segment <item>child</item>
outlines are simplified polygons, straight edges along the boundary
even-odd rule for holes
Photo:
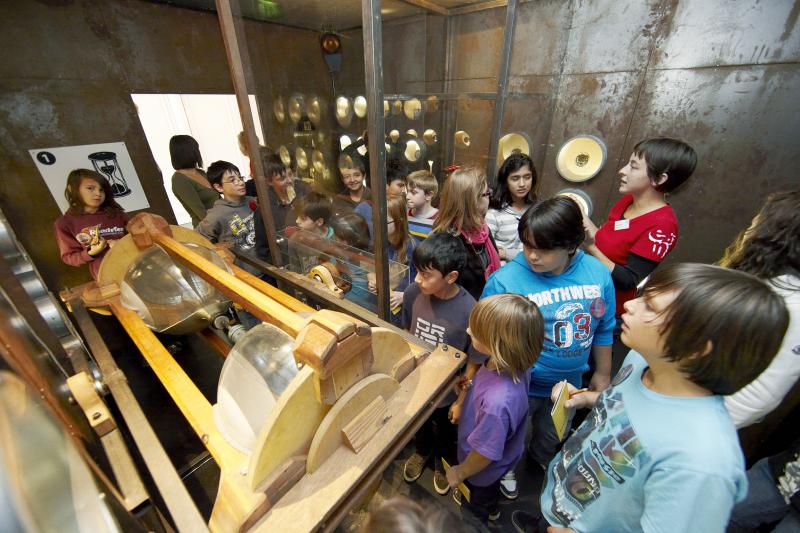
[[[406,197],[409,209],[408,216],[412,217],[432,220],[435,219],[439,210],[431,205],[438,193],[438,183],[434,175],[428,171],[424,170],[420,170],[411,173],[408,177]]]
[[[410,280],[416,279],[416,269],[410,258],[417,242],[410,237],[408,230],[407,210],[405,197],[397,195],[387,198],[387,232],[389,244],[388,260],[410,267],[408,273],[392,291],[390,295],[390,308],[399,310],[403,300],[403,291],[409,286]],[[400,315],[396,314],[399,323]]]
[[[198,224],[196,230],[213,243],[230,243],[233,248],[248,255],[254,255],[255,240],[254,223],[254,211],[255,207],[254,198],[246,196],[244,182],[237,167],[231,163],[224,161],[217,161],[208,166],[208,177],[211,184],[222,196],[207,213],[205,218]],[[254,267],[236,260],[237,265],[256,275],[261,275],[260,271]]]
[[[470,313],[475,304],[474,298],[456,282],[467,261],[466,251],[458,238],[447,233],[436,233],[422,241],[413,251],[413,263],[417,272],[413,283],[404,291],[402,303],[402,327],[421,339],[435,345],[445,344],[470,355],[467,374],[468,380],[473,377],[483,359],[472,350],[467,330]],[[448,421],[448,408],[455,398],[454,396],[442,402],[444,406],[437,408],[415,436],[415,452],[405,461],[403,475],[406,482],[413,482],[420,477],[428,460],[433,456],[434,466],[433,482],[436,493],[447,494],[449,488],[441,464],[442,457],[454,465],[456,435],[455,426]],[[458,420],[461,409],[459,404],[454,423]]]
[[[543,516],[558,531],[614,531],[665,530],[679,532],[724,531],[732,506],[747,493],[744,461],[734,425],[726,411],[722,395],[730,394],[754,379],[765,368],[778,349],[789,319],[782,299],[763,282],[749,274],[707,265],[679,263],[655,272],[640,298],[625,303],[621,339],[631,350],[609,389],[603,392],[591,391],[578,394],[572,383],[567,385],[573,398],[567,401],[566,407],[595,407],[548,467],[546,483],[540,499]],[[517,511],[511,517],[517,528],[535,521],[531,515]],[[559,384],[552,390],[555,398],[563,385]]]
[[[537,199],[538,180],[537,173],[532,160],[527,154],[519,153],[512,153],[503,163],[498,171],[497,178],[497,187],[490,200],[486,221],[498,247],[498,251],[502,264],[513,259],[522,249],[522,244],[519,238],[517,229],[522,215]]]
[[[394,197],[406,198],[407,167],[403,162],[397,159],[389,159],[386,163],[386,196],[387,202]],[[362,216],[367,223],[369,230],[369,235],[370,239],[369,248],[373,247],[374,236],[373,229],[373,203],[371,198],[356,205],[354,211]]]
[[[544,322],[537,306],[523,296],[512,294],[498,294],[479,301],[470,314],[468,331],[475,349],[487,354],[489,358],[477,371],[467,394],[458,430],[458,465],[453,465],[446,473],[448,484],[455,489],[462,481],[471,492],[471,500],[467,503],[458,489],[453,492],[456,502],[469,510],[482,521],[499,519],[500,478],[519,460],[523,452],[526,432],[528,375],[528,369],[535,363],[542,348]]]
[[[299,230],[290,237],[288,246],[289,258],[289,265],[292,270],[304,274],[319,263],[320,250],[324,241],[330,241],[333,236],[333,228],[329,225],[332,215],[332,204],[330,198],[317,192],[311,192],[296,202],[296,210],[298,214],[296,223]]]
[[[367,251],[369,243],[367,224],[361,215],[352,212],[344,215],[334,217],[333,222],[334,240],[341,244],[347,245],[350,249],[340,251],[341,258],[333,261],[339,270],[339,276],[351,284],[351,289],[345,294],[345,298],[358,304],[372,312],[376,311],[376,304],[375,297],[369,292],[368,272],[361,264],[363,259],[358,256],[358,251]]]
[[[334,211],[336,215],[342,215],[353,211],[361,202],[371,201],[371,190],[364,184],[367,177],[366,167],[364,161],[356,155],[346,156],[340,158],[339,167],[342,185],[342,191],[336,196],[335,207]]]
[[[529,390],[532,433],[527,458],[544,468],[556,453],[559,443],[550,414],[553,404],[550,400],[550,392],[555,384],[566,379],[577,388],[581,387],[582,374],[587,371],[590,351],[597,365],[589,386],[594,390],[602,392],[610,383],[612,334],[614,325],[614,289],[610,274],[599,261],[578,249],[584,237],[581,210],[572,199],[559,196],[541,202],[527,210],[520,220],[519,235],[524,247],[522,252],[490,278],[482,296],[509,292],[523,295],[538,305],[544,317],[546,334],[542,354],[532,371]]]
[[[485,172],[475,167],[465,167],[454,170],[444,183],[439,212],[433,227],[433,232],[449,232],[461,239],[468,253],[468,264],[461,274],[459,282],[476,300],[480,295],[490,274],[500,268],[500,261],[488,227],[484,220],[491,191],[487,185]]]
[[[96,171],[85,169],[76,169],[69,173],[64,194],[69,204],[68,210],[54,224],[57,243],[62,261],[71,266],[80,266],[88,263],[92,277],[96,279],[103,258],[114,241],[125,236],[128,217],[113,197],[110,185],[106,178]]]

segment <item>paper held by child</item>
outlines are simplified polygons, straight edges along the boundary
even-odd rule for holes
[[[471,502],[471,495],[470,490],[463,482],[458,484],[458,488],[467,502]],[[444,468],[445,473],[451,468],[444,458],[441,458],[442,464]]]
[[[562,381],[563,385],[560,390],[559,394],[551,410],[551,414],[559,441],[563,441],[569,420],[569,410],[565,405],[567,400],[576,395],[586,391],[589,389],[579,389],[570,394],[567,381]]]

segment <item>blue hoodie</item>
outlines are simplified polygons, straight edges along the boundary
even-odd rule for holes
[[[559,275],[533,272],[523,252],[489,277],[481,298],[500,293],[512,293],[524,295],[538,305],[544,319],[545,331],[543,351],[531,372],[529,396],[549,397],[553,384],[565,379],[576,387],[581,388],[581,375],[589,369],[588,361],[593,345],[606,346],[613,344],[613,330],[615,323],[615,293],[610,271],[596,259],[578,250],[567,268]]]

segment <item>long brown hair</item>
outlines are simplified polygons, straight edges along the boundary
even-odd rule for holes
[[[728,247],[719,263],[721,266],[746,272],[762,278],[773,278],[782,274],[800,275],[800,215],[800,188],[792,191],[781,192],[770,195],[748,229],[742,231],[733,243]]]
[[[410,237],[408,228],[407,209],[406,197],[393,194],[387,198],[387,214],[394,222],[394,234],[388,238],[390,244],[396,251],[395,261],[404,264],[408,264],[407,250]]]
[[[91,179],[97,182],[101,187],[105,194],[105,198],[99,209],[111,213],[123,211],[122,207],[114,200],[113,193],[109,181],[101,174],[93,170],[85,169],[75,169],[69,173],[64,193],[65,197],[69,204],[68,212],[72,214],[83,214],[85,206],[81,198],[79,189],[82,182],[86,179]]]
[[[461,231],[467,232],[479,229],[482,224],[482,217],[478,210],[478,200],[487,184],[485,171],[473,166],[456,169],[445,181],[442,189],[438,216],[433,226],[433,232],[450,231],[456,234]]]

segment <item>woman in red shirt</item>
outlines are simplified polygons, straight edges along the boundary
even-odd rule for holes
[[[664,197],[686,181],[693,172],[697,163],[697,155],[692,147],[681,141],[668,138],[656,138],[640,142],[635,147],[628,163],[619,171],[620,181],[619,192],[624,195],[612,208],[607,220],[599,229],[587,218],[583,219],[586,229],[585,251],[600,260],[611,272],[616,291],[616,315],[621,316],[625,302],[634,298],[637,285],[648,276],[675,246],[678,236],[678,222],[672,209]]]

